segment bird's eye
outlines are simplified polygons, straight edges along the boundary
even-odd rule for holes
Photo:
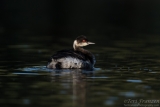
[[[86,42],[87,41],[83,39],[82,42]]]

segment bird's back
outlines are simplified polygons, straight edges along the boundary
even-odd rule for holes
[[[91,54],[84,53],[80,51],[76,51],[72,49],[68,50],[62,50],[57,52],[53,55],[51,57],[48,63],[47,67],[50,68],[82,68],[89,69],[93,68],[95,61],[95,59],[93,55]]]

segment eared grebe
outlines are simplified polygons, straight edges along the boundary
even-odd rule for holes
[[[94,44],[96,43],[89,42],[87,38],[86,37],[82,35],[82,36],[77,37],[75,41],[74,39],[73,45],[73,49],[67,50],[63,50],[59,51],[53,55],[52,54],[51,58],[48,63],[47,68],[55,68],[59,69],[64,68],[75,68],[86,69],[93,70],[95,62],[95,58],[94,55],[87,50],[83,49],[83,46],[86,46],[90,44]]]

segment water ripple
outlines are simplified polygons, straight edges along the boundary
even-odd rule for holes
[[[142,80],[133,80],[129,79],[131,80],[126,80],[127,82],[138,83],[142,83]]]

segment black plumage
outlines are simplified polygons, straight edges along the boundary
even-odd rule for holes
[[[83,53],[80,51],[74,51],[74,49],[70,49],[68,50],[64,50],[58,51],[54,54],[52,55],[48,62],[50,63],[52,60],[52,59],[56,60],[62,58],[70,57],[79,59],[85,61],[89,61],[93,64],[95,59],[93,55],[91,53],[90,55],[87,53]]]

